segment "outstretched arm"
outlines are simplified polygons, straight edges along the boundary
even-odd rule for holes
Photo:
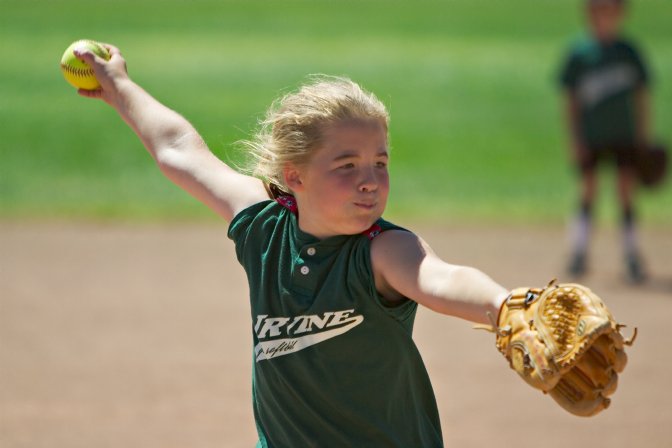
[[[439,313],[450,315],[478,323],[490,323],[487,316],[488,311],[496,318],[501,304],[508,294],[507,290],[478,269],[470,267],[449,264],[440,259],[424,241],[416,235],[409,232],[392,230],[383,233],[373,240],[371,250],[371,257],[377,289],[386,298],[392,300],[407,297]]]
[[[191,124],[179,114],[160,103],[130,79],[127,73],[125,61],[116,47],[105,44],[111,54],[110,60],[106,61],[89,51],[76,51],[75,55],[91,66],[102,88],[94,91],[79,90],[79,94],[86,97],[101,99],[114,108],[125,122],[134,130],[163,173],[176,184],[229,221],[240,211],[253,204],[268,198],[261,180],[238,173],[220,160],[211,152],[201,137]]]

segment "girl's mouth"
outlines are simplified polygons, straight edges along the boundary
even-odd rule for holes
[[[375,203],[361,202],[355,202],[354,205],[360,208],[362,208],[368,210],[374,209],[376,205]]]

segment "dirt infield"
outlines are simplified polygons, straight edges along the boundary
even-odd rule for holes
[[[0,223],[0,447],[76,447],[253,447],[256,440],[251,405],[251,337],[244,274],[237,263],[224,226],[157,226],[35,225]],[[652,279],[642,287],[630,286],[621,279],[621,255],[616,232],[601,231],[593,249],[593,270],[584,282],[605,298],[617,319],[639,327],[640,334],[610,410],[590,419],[573,417],[517,378],[494,348],[492,335],[472,330],[469,323],[420,310],[414,335],[429,369],[436,392],[447,446],[458,447],[667,447],[672,446],[672,395],[668,382],[672,375],[670,318],[672,314],[672,232],[661,229],[644,233],[644,244]],[[415,227],[445,260],[479,267],[507,286],[538,285],[563,272],[564,229],[469,229],[460,227],[444,229]]]

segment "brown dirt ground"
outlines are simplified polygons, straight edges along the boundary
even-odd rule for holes
[[[251,339],[244,273],[237,264],[224,226],[200,225],[164,226],[118,226],[83,224],[32,224],[0,223],[0,447],[17,447],[253,447],[256,440],[250,399]],[[672,232],[662,229],[644,231],[643,240],[652,280],[639,288],[623,282],[618,234],[606,229],[595,239],[592,274],[583,281],[604,297],[617,318],[641,330],[610,410],[593,418],[577,418],[562,411],[553,401],[521,382],[494,348],[491,334],[472,330],[469,323],[420,310],[414,334],[435,386],[447,446],[462,448],[491,446],[524,448],[580,446],[609,447],[672,447],[672,393],[668,384],[672,374],[669,321],[672,314]],[[477,266],[507,286],[538,285],[563,272],[565,232],[563,228],[482,228],[414,226],[446,261]]]

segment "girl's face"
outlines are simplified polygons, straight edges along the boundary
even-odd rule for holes
[[[350,235],[360,233],[368,229],[382,214],[385,208],[389,191],[387,132],[385,126],[378,122],[347,122],[329,126],[324,132],[322,146],[316,150],[307,164],[301,167],[288,167],[285,171],[286,182],[295,194],[299,209],[299,225],[301,230],[321,239],[337,235]]]
[[[617,2],[611,1],[595,1],[588,5],[588,19],[590,28],[595,37],[602,41],[609,41],[617,36],[623,17],[623,6]]]

